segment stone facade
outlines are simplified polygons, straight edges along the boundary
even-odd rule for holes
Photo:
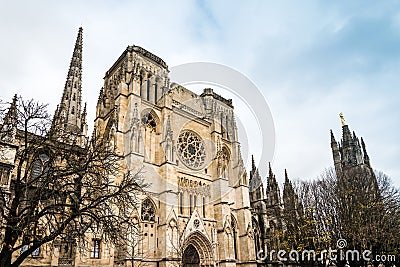
[[[132,216],[132,220],[140,224],[140,234],[132,237],[133,245],[128,248],[117,248],[95,237],[83,250],[77,248],[74,240],[49,242],[25,261],[22,266],[178,266],[257,266],[253,223],[247,174],[242,160],[232,101],[219,95],[208,87],[199,95],[178,84],[170,83],[167,64],[159,57],[138,46],[129,46],[106,73],[103,87],[99,92],[93,135],[100,136],[106,139],[109,147],[123,156],[126,170],[134,172],[140,170],[149,187],[141,197],[141,205]],[[58,136],[58,141],[82,147],[87,141],[86,104],[82,109],[82,29],[80,27],[61,100],[55,112],[50,132]],[[19,142],[15,132],[16,102],[15,98],[3,123],[2,130],[7,134],[1,136],[1,147],[8,150],[6,159],[0,164],[2,187],[10,189],[15,155]]]
[[[163,60],[142,48],[130,45],[106,73],[96,108],[96,117],[94,125],[94,134],[102,136],[108,140],[110,145],[125,157],[126,169],[134,171],[142,167],[146,182],[150,184],[147,195],[143,195],[143,203],[147,204],[138,211],[137,220],[142,222],[143,234],[135,258],[151,266],[170,266],[182,261],[188,264],[199,264],[203,266],[234,266],[238,264],[252,266],[256,264],[253,236],[249,230],[252,226],[248,185],[245,169],[241,157],[232,103],[208,88],[200,96],[175,83],[170,84],[167,66]]]

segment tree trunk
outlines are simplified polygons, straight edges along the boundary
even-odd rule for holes
[[[0,256],[0,267],[11,267],[11,260],[12,254],[7,247],[3,244],[2,251],[1,249]]]

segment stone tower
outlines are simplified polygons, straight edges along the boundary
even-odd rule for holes
[[[343,176],[348,172],[353,170],[360,169],[368,171],[373,176],[373,171],[370,164],[370,160],[366,150],[366,147],[363,138],[359,139],[356,135],[354,130],[352,134],[349,127],[345,121],[341,113],[342,123],[342,136],[341,143],[337,142],[331,129],[331,146],[335,169],[337,177]]]
[[[284,225],[283,216],[283,204],[281,198],[280,189],[270,163],[269,164],[269,170],[267,178],[266,190],[264,192],[264,187],[260,176],[253,159],[252,164],[252,168],[250,172],[250,199],[252,211],[252,220],[254,231],[256,253],[265,248],[265,246],[271,249],[279,249],[279,235],[282,233]]]
[[[0,149],[1,153],[0,162],[0,185],[7,193],[10,188],[10,176],[15,164],[15,158],[18,150],[18,146],[16,145],[17,123],[17,95],[15,95],[5,116],[3,120],[3,124],[0,127]],[[0,205],[2,204],[0,200]]]
[[[4,118],[3,123],[0,128],[0,140],[9,144],[13,144],[15,140],[17,129],[17,95],[15,95],[7,112]]]
[[[150,266],[174,266],[178,264],[197,266],[237,266],[256,266],[255,258],[254,239],[250,207],[248,183],[238,140],[232,101],[217,94],[211,88],[207,88],[199,95],[178,84],[170,83],[168,66],[161,58],[138,46],[133,45],[128,47],[105,74],[104,85],[99,94],[94,125],[94,134],[107,141],[108,149],[112,149],[124,157],[125,170],[135,172],[141,168],[145,182],[149,184],[148,194],[142,196],[141,206],[137,213],[132,215],[140,224],[141,239],[134,251],[135,257],[144,261]],[[124,258],[116,257],[114,262],[123,264]],[[126,261],[129,267],[130,261]]]
[[[51,133],[61,141],[72,144],[76,144],[83,147],[86,143],[87,127],[86,117],[87,113],[86,108],[86,103],[82,111],[82,51],[83,41],[82,34],[83,30],[80,26],[78,33],[65,84],[60,104],[57,106],[52,124]]]

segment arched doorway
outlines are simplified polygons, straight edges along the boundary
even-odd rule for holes
[[[198,252],[194,246],[192,245],[188,245],[190,246],[187,246],[183,254],[182,260],[183,264],[183,267],[199,267],[200,265],[200,258]]]
[[[183,246],[182,262],[184,267],[197,267],[201,266],[204,267],[208,267],[215,266],[215,262],[213,254],[213,247],[209,239],[204,234],[197,230],[186,236],[186,240]]]

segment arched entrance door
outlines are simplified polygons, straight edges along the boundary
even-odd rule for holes
[[[199,267],[200,265],[200,258],[198,252],[194,246],[192,245],[188,245],[190,246],[187,246],[183,254],[182,260],[183,262],[183,267]]]

